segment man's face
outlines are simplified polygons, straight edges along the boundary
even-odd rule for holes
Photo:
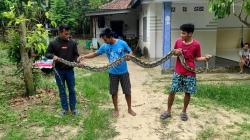
[[[243,48],[244,49],[246,50],[249,49],[249,45],[247,44],[245,44]]]
[[[59,35],[62,39],[67,40],[69,39],[70,35],[70,31],[69,30],[65,30],[65,29],[61,32],[59,32]]]
[[[102,38],[105,43],[108,44],[112,44],[112,37],[109,38],[105,36],[102,37]]]
[[[181,31],[180,37],[181,35],[182,40],[186,40],[190,38],[191,36],[192,38],[192,33],[188,33],[184,31]]]

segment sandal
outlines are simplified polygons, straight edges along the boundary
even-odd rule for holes
[[[181,120],[183,121],[187,121],[188,120],[188,116],[187,113],[182,112],[180,115]]]
[[[163,112],[160,117],[163,121],[164,120],[171,117],[171,113],[167,112]]]

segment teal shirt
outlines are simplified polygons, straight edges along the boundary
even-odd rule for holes
[[[117,39],[114,45],[113,43],[112,45],[104,43],[97,51],[96,53],[99,55],[106,54],[109,60],[109,63],[111,63],[118,59],[119,58],[123,57],[127,54],[125,53],[130,53],[131,51],[130,47],[128,45],[125,41],[118,39]],[[109,69],[109,73],[111,74],[120,75],[128,72],[128,68],[127,63],[128,62],[124,61],[120,64],[114,67]]]

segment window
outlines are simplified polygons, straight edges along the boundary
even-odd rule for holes
[[[187,7],[182,7],[182,11],[184,12],[187,12]]]
[[[175,12],[176,8],[175,7],[171,7],[171,12]]]
[[[194,11],[204,11],[204,7],[202,6],[198,7],[200,6],[196,6],[195,8],[194,6]]]
[[[199,7],[194,7],[194,11],[199,11]]]
[[[199,11],[204,11],[204,7],[202,5],[200,8],[199,6]]]
[[[143,17],[143,41],[146,42],[147,40],[147,17]]]

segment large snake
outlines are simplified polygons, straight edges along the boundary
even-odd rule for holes
[[[93,66],[87,65],[83,63],[81,63],[71,62],[61,58],[58,59],[58,61],[64,64],[72,67],[76,67],[86,69],[92,71],[98,72],[107,70],[118,65],[123,61],[125,61],[126,56],[119,58],[113,62],[112,63],[101,66]],[[155,61],[150,62],[146,62],[134,56],[130,56],[130,60],[136,64],[144,68],[152,68],[158,66],[162,64],[166,61],[170,59],[174,54],[174,51],[170,51],[169,53],[160,59]],[[189,71],[194,72],[196,72],[195,68],[193,68],[187,65],[184,57],[183,54],[180,54],[178,57],[183,67]]]

